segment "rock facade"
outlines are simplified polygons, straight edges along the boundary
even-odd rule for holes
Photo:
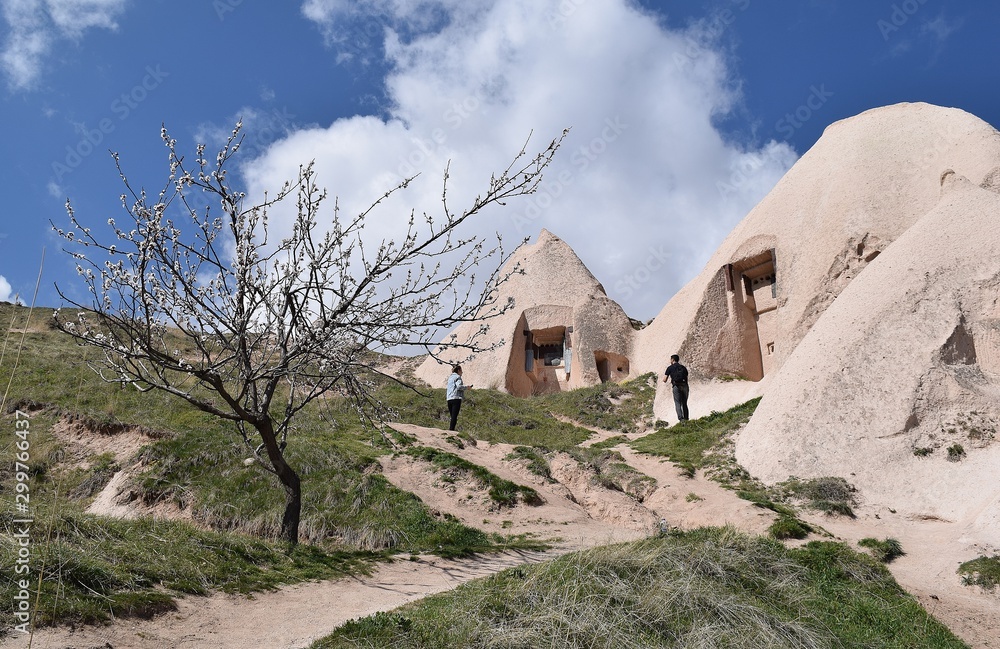
[[[744,379],[725,386],[712,385],[712,396],[699,402],[692,394],[692,416],[706,414],[705,405],[720,410],[733,400],[760,396],[802,340],[844,290],[897,239],[939,203],[941,171],[950,169],[978,181],[989,176],[996,182],[1000,140],[994,127],[963,111],[924,104],[901,104],[868,111],[830,126],[813,146],[729,235],[698,276],[669,301],[651,325],[637,334],[633,356],[637,372],[662,371],[672,353],[678,353],[694,375],[707,382],[733,378]],[[671,418],[669,397],[657,400],[657,416]]]
[[[523,395],[662,371],[677,352],[692,373],[691,414],[696,418],[760,395],[764,398],[736,443],[736,459],[755,476],[772,483],[790,478],[841,477],[854,484],[865,503],[918,520],[942,521],[958,543],[997,550],[1000,498],[995,476],[1000,460],[1000,182],[1000,131],[967,112],[924,104],[899,104],[869,111],[834,124],[730,234],[699,274],[672,298],[648,327],[633,333],[626,316],[565,244],[546,231],[520,255],[527,274],[512,285],[517,306],[495,330],[506,346],[472,360],[469,375],[485,375],[493,386]],[[670,422],[674,417],[669,388],[659,381],[655,415]],[[439,385],[447,374],[427,362],[421,374]]]
[[[632,325],[621,307],[607,296],[603,287],[566,243],[546,230],[542,230],[536,242],[517,250],[501,272],[516,271],[501,285],[497,302],[501,304],[513,299],[513,308],[488,321],[489,332],[486,338],[494,347],[469,357],[460,350],[446,350],[438,354],[440,360],[430,357],[417,369],[416,376],[432,385],[442,385],[450,372],[450,363],[462,362],[466,383],[503,390],[521,397],[583,387],[609,380],[621,380],[631,376]],[[480,323],[466,323],[450,334],[456,341],[465,342],[480,329]]]

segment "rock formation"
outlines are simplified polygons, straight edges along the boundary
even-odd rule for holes
[[[463,350],[447,350],[440,355],[445,363],[430,357],[418,368],[416,375],[431,385],[442,386],[450,371],[450,362],[463,362],[465,381],[474,385],[500,389],[521,397],[597,384],[603,380],[621,380],[631,375],[630,364],[632,329],[629,319],[620,306],[606,295],[605,290],[566,243],[548,231],[542,230],[537,241],[517,250],[503,270],[519,269],[499,288],[498,303],[502,304],[513,297],[513,308],[488,321],[489,330],[485,340],[498,345],[467,359]],[[460,344],[468,340],[481,328],[479,323],[465,323],[450,333]]]
[[[1000,518],[1000,495],[987,485],[1000,459],[1000,398],[1000,132],[964,111],[925,104],[901,104],[872,110],[834,124],[730,234],[697,277],[673,297],[649,326],[639,332],[565,243],[546,231],[512,260],[525,270],[503,288],[517,306],[489,326],[503,346],[475,357],[467,365],[469,381],[523,396],[662,371],[671,353],[679,353],[692,373],[691,416],[722,410],[754,396],[765,397],[737,443],[737,460],[765,481],[826,476],[848,477],[867,498],[890,505],[901,488],[920,493],[907,504],[910,513],[966,521],[970,529],[993,529]],[[659,382],[655,416],[672,422],[674,415],[668,386]],[[428,359],[417,374],[435,386],[443,384],[448,368]],[[454,332],[460,339],[475,331],[469,325]]]
[[[1000,462],[1000,178],[1000,131],[966,112],[924,104],[899,104],[869,111],[834,124],[729,235],[696,278],[675,295],[647,328],[632,333],[627,319],[567,247],[547,232],[524,255],[529,273],[517,288],[518,308],[500,328],[509,348],[476,368],[516,395],[538,391],[540,383],[525,376],[521,351],[530,330],[543,351],[573,326],[572,380],[563,385],[663,371],[671,353],[679,353],[692,374],[691,415],[696,418],[760,395],[763,400],[735,443],[736,460],[754,476],[770,484],[791,478],[839,477],[855,486],[863,516],[898,530],[902,524],[921,527],[912,538],[932,541],[945,557],[926,580],[958,580],[953,567],[963,560],[1000,553],[1000,489],[995,478]],[[660,381],[654,411],[659,419],[674,420],[669,388]],[[601,374],[595,362],[603,354],[617,370]],[[540,289],[551,281],[561,282],[554,292]]]
[[[702,382],[692,385],[693,415],[727,407],[749,396],[763,395],[762,402],[737,441],[736,456],[741,465],[766,482],[827,476],[843,477],[857,487],[864,502],[904,516],[948,522],[957,542],[995,548],[1000,503],[994,477],[1000,454],[1000,254],[1000,132],[966,112],[923,104],[903,104],[872,110],[832,125],[725,241],[700,275],[673,298],[649,327],[638,333],[633,356],[637,373],[661,367],[675,348]],[[655,410],[663,419],[671,416],[668,392],[663,388]],[[727,374],[749,380],[721,382]]]
[[[1000,137],[992,126],[963,111],[924,104],[901,104],[868,111],[830,126],[813,146],[729,235],[700,274],[671,299],[650,326],[638,333],[633,355],[636,372],[662,371],[671,353],[678,352],[693,374],[712,384],[692,386],[692,417],[762,394],[809,331],[856,278],[939,202],[941,171],[951,169],[978,182],[1000,165]],[[662,389],[655,411],[664,420],[672,416],[669,398]],[[723,384],[717,379],[744,378]],[[880,302],[876,292],[867,299]]]
[[[789,477],[849,476],[866,498],[898,510],[900,514],[966,522],[974,530],[991,530],[984,540],[995,540],[995,522],[1000,519],[1000,491],[996,490],[995,470],[1000,464],[1000,442],[996,439],[1000,410],[1000,195],[948,170],[943,176],[941,201],[897,239],[841,293],[801,341],[765,392],[764,399],[737,444],[737,458],[750,472],[770,482]]]

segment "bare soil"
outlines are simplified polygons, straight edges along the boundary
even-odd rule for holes
[[[519,563],[541,561],[572,550],[645,537],[658,532],[661,522],[681,528],[727,524],[751,533],[764,533],[775,514],[756,507],[700,475],[689,479],[670,463],[635,453],[623,445],[616,448],[631,466],[657,480],[656,489],[640,503],[621,492],[601,487],[591,470],[562,453],[549,460],[554,481],[529,472],[522,461],[507,459],[513,446],[483,442],[459,448],[446,441],[447,431],[396,423],[400,431],[416,436],[420,443],[452,452],[509,480],[532,487],[542,496],[543,504],[498,508],[481,486],[459,476],[443,475],[426,463],[403,456],[382,458],[383,471],[390,482],[419,496],[429,507],[482,529],[551,541],[554,547],[548,552],[513,552],[451,561],[431,556],[403,559],[382,566],[370,576],[301,584],[248,597],[225,595],[180,598],[177,611],[149,620],[120,619],[108,625],[38,630],[29,641],[32,649],[170,649],[266,647],[288,649],[304,647],[349,619],[387,610]],[[1000,647],[1000,596],[963,586],[955,571],[959,562],[975,557],[957,555],[948,521],[904,518],[861,505],[856,510],[857,518],[803,516],[836,537],[852,544],[865,537],[898,538],[907,554],[888,565],[899,583],[917,598],[923,606],[975,649]],[[179,516],[184,512],[129,512],[131,505],[121,492],[121,479],[117,476],[96,499],[94,509],[109,515]],[[0,643],[0,649],[28,648],[28,636],[10,636]],[[86,444],[86,434],[75,430],[79,443]]]

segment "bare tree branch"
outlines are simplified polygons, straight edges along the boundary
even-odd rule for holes
[[[413,346],[434,353],[436,332],[462,322],[485,321],[512,306],[497,303],[498,287],[520,269],[500,270],[509,257],[498,234],[495,246],[477,236],[459,237],[458,228],[486,208],[535,191],[567,132],[530,157],[525,143],[507,168],[463,209],[455,212],[448,202],[449,167],[444,170],[440,216],[411,212],[403,237],[367,247],[362,236],[366,219],[390,197],[405,190],[413,179],[407,177],[358,214],[344,219],[335,200],[328,221],[320,224],[328,193],[317,185],[312,163],[300,167],[297,178],[252,206],[229,182],[228,169],[242,142],[242,125],[237,124],[213,161],[205,158],[205,145],[198,145],[192,166],[187,163],[164,127],[160,135],[168,151],[169,177],[154,197],[131,184],[116,153],[113,158],[125,189],[121,196],[125,226],[108,218],[106,235],[99,236],[79,220],[68,201],[69,228],[52,227],[65,239],[91,301],[75,301],[57,287],[62,300],[80,310],[74,319],[55,313],[58,328],[105,353],[95,368],[104,379],[141,389],[166,391],[210,414],[232,422],[259,463],[279,477],[287,493],[282,530],[290,542],[296,542],[301,495],[299,477],[284,460],[284,446],[294,418],[305,406],[334,389],[354,402],[361,418],[378,426],[386,414],[363,377],[374,370],[371,351]],[[290,236],[279,241],[270,240],[269,210],[293,197],[297,207]],[[449,345],[481,352],[486,324],[472,340]],[[476,281],[476,270],[490,268],[481,286]],[[197,209],[195,197],[209,199],[207,207]]]

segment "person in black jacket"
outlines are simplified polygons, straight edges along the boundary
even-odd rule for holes
[[[689,392],[688,379],[688,370],[684,365],[680,364],[678,354],[671,355],[671,363],[665,370],[664,382],[670,381],[672,385],[672,392],[676,410],[679,421],[687,421],[689,418],[688,405],[687,404]]]

